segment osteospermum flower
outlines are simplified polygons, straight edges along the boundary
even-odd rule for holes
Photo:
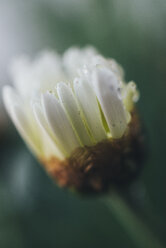
[[[88,47],[83,49],[75,48],[71,48],[65,52],[63,56],[53,52],[44,52],[33,61],[27,57],[23,57],[15,61],[12,67],[12,75],[14,83],[14,88],[9,86],[4,86],[3,95],[5,106],[17,129],[31,150],[39,159],[44,164],[46,169],[61,186],[66,186],[70,188],[74,188],[80,191],[101,191],[107,189],[112,185],[127,183],[138,172],[140,167],[141,151],[140,131],[139,122],[135,111],[134,104],[138,99],[138,92],[134,82],[125,83],[123,69],[112,59],[107,59],[103,57],[92,47]]]

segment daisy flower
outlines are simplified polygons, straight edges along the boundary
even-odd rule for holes
[[[141,143],[142,141],[139,120],[134,107],[135,103],[138,99],[139,95],[134,82],[125,83],[123,68],[114,60],[102,57],[93,47],[86,47],[82,49],[74,47],[67,50],[62,56],[55,52],[49,51],[45,51],[32,61],[26,55],[14,61],[11,69],[14,87],[9,86],[5,86],[3,90],[3,97],[6,108],[10,116],[18,131],[30,149],[38,158],[45,167],[48,173],[56,180],[59,185],[75,189],[82,192],[100,192],[108,189],[112,185],[123,184],[127,182],[136,175],[140,168],[141,160]]]

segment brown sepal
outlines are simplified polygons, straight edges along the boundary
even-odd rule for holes
[[[128,184],[138,176],[141,170],[143,164],[144,156],[144,137],[140,126],[140,122],[137,114],[134,112],[132,115],[132,120],[129,125],[128,129],[125,134],[122,138],[116,140],[110,139],[105,140],[91,147],[80,147],[75,150],[71,155],[71,156],[63,161],[59,161],[59,160],[53,157],[48,160],[41,160],[45,165],[47,170],[60,186],[69,188],[73,188],[78,191],[82,193],[92,193],[103,192],[108,190],[112,187],[123,187]]]

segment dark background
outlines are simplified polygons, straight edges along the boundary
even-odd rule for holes
[[[148,158],[139,183],[135,184],[134,197],[138,198],[143,211],[148,213],[147,221],[156,231],[166,244],[166,147],[166,91],[166,0],[160,0],[55,0],[28,0],[0,0],[0,87],[6,83],[12,83],[8,71],[9,63],[13,57],[26,53],[33,56],[42,49],[53,48],[60,52],[73,45],[83,46],[89,44],[95,46],[103,55],[114,58],[124,67],[126,74],[126,80],[135,80],[142,95],[137,105],[147,133],[148,150]],[[68,247],[77,248],[106,247],[135,247],[130,238],[116,220],[115,216],[97,199],[89,199],[78,197],[55,186],[35,159],[28,150],[5,113],[0,99],[0,239],[0,247],[4,248],[55,247],[59,248]]]

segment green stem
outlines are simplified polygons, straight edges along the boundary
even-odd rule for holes
[[[129,234],[136,246],[136,247],[141,248],[164,248],[164,247],[160,242],[154,235],[144,224],[127,204],[118,194],[114,193],[115,194],[111,194],[111,197],[104,199],[105,202],[108,207],[116,217],[117,219]]]

